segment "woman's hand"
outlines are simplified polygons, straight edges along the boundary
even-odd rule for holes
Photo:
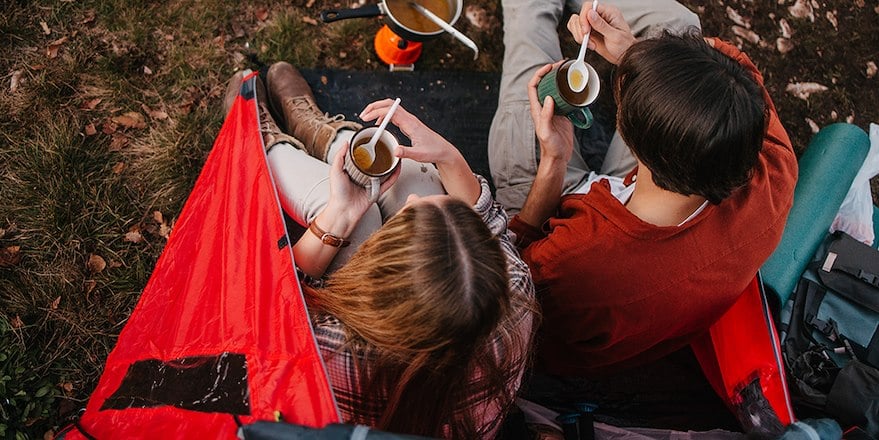
[[[584,2],[583,7],[580,14],[573,14],[567,23],[567,27],[576,41],[581,44],[585,34],[591,30],[588,48],[597,52],[610,63],[617,65],[620,59],[627,49],[637,41],[619,9],[613,6],[599,3],[596,10],[592,11],[590,2]]]
[[[481,186],[463,156],[457,148],[401,106],[399,106],[393,115],[391,120],[411,141],[412,147],[398,146],[393,154],[401,159],[406,158],[423,163],[432,163],[436,164],[442,184],[448,194],[470,204],[475,204],[481,193]],[[381,120],[387,113],[394,101],[390,99],[372,102],[361,112],[360,117],[363,121]]]
[[[566,163],[570,160],[573,150],[573,127],[571,122],[565,117],[554,114],[555,103],[551,97],[547,96],[541,106],[538,96],[537,86],[544,75],[551,71],[554,66],[564,62],[560,61],[553,65],[548,64],[537,70],[528,85],[528,91],[531,115],[534,124],[537,137],[540,144],[541,158],[551,158],[560,160]]]
[[[320,217],[333,217],[333,223],[338,222],[334,232],[343,236],[349,235],[373,202],[369,197],[369,191],[353,182],[344,169],[344,160],[350,145],[346,144],[333,159],[329,176],[330,186],[330,198]],[[398,168],[386,181],[381,184],[379,194],[383,193],[395,183],[399,175],[400,168]]]
[[[411,159],[423,163],[435,163],[439,165],[454,161],[460,153],[451,143],[428,127],[421,121],[400,105],[392,117],[391,122],[398,127],[411,141],[411,147],[398,147],[394,154],[398,157]],[[386,99],[368,104],[361,113],[360,118],[365,121],[376,120],[377,124],[384,118],[393,103],[392,99]]]

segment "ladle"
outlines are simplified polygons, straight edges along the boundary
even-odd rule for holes
[[[474,51],[474,60],[478,59],[479,49],[475,43],[444,20],[423,6],[415,2],[409,2],[409,5],[430,20]]]
[[[591,26],[590,29],[586,34],[583,39],[577,59],[570,66],[567,72],[567,77],[568,83],[572,91],[576,93],[580,92],[586,87],[589,77],[589,73],[586,67],[584,60],[591,32]],[[593,0],[592,7],[593,11],[597,10],[598,0]]]
[[[402,100],[397,97],[384,117],[378,128],[374,133],[368,142],[357,147],[355,151],[353,152],[355,157],[361,155],[360,151],[365,151],[369,158],[368,164],[371,166],[375,159],[375,147],[377,142],[380,138],[398,107],[401,101]]]

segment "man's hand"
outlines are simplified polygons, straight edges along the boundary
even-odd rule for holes
[[[537,85],[542,77],[552,69],[554,65],[545,65],[537,71],[529,82],[528,91],[531,114],[540,146],[540,160],[536,175],[527,198],[518,216],[521,221],[537,228],[555,213],[559,204],[567,165],[573,153],[573,127],[570,121],[565,117],[554,115],[554,102],[550,96],[546,98],[542,106],[538,99]]]
[[[573,127],[571,122],[565,117],[554,114],[555,103],[551,97],[547,96],[541,106],[538,95],[537,86],[544,75],[551,71],[554,66],[548,64],[539,69],[533,76],[528,85],[528,91],[531,115],[541,150],[541,158],[554,158],[566,163],[570,160],[573,150]]]
[[[585,34],[591,30],[588,48],[595,51],[612,64],[617,65],[622,55],[636,40],[629,26],[625,21],[620,11],[616,7],[599,3],[595,12],[591,8],[591,3],[585,1],[580,14],[573,14],[568,22],[567,27],[576,41],[581,44]]]

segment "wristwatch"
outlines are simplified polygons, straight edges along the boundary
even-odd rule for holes
[[[350,245],[350,241],[344,239],[323,230],[313,221],[309,226],[309,230],[316,236],[325,244],[331,246],[339,248],[345,247]]]

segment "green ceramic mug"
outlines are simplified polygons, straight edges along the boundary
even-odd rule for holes
[[[567,76],[568,67],[576,60],[569,60],[555,67],[540,80],[537,89],[541,104],[547,96],[551,96],[555,103],[555,113],[569,118],[574,125],[583,129],[589,128],[593,122],[593,116],[587,106],[595,101],[599,93],[600,87],[600,81],[597,73],[591,65],[586,64],[588,75],[586,87],[579,93],[574,93],[568,83]]]

